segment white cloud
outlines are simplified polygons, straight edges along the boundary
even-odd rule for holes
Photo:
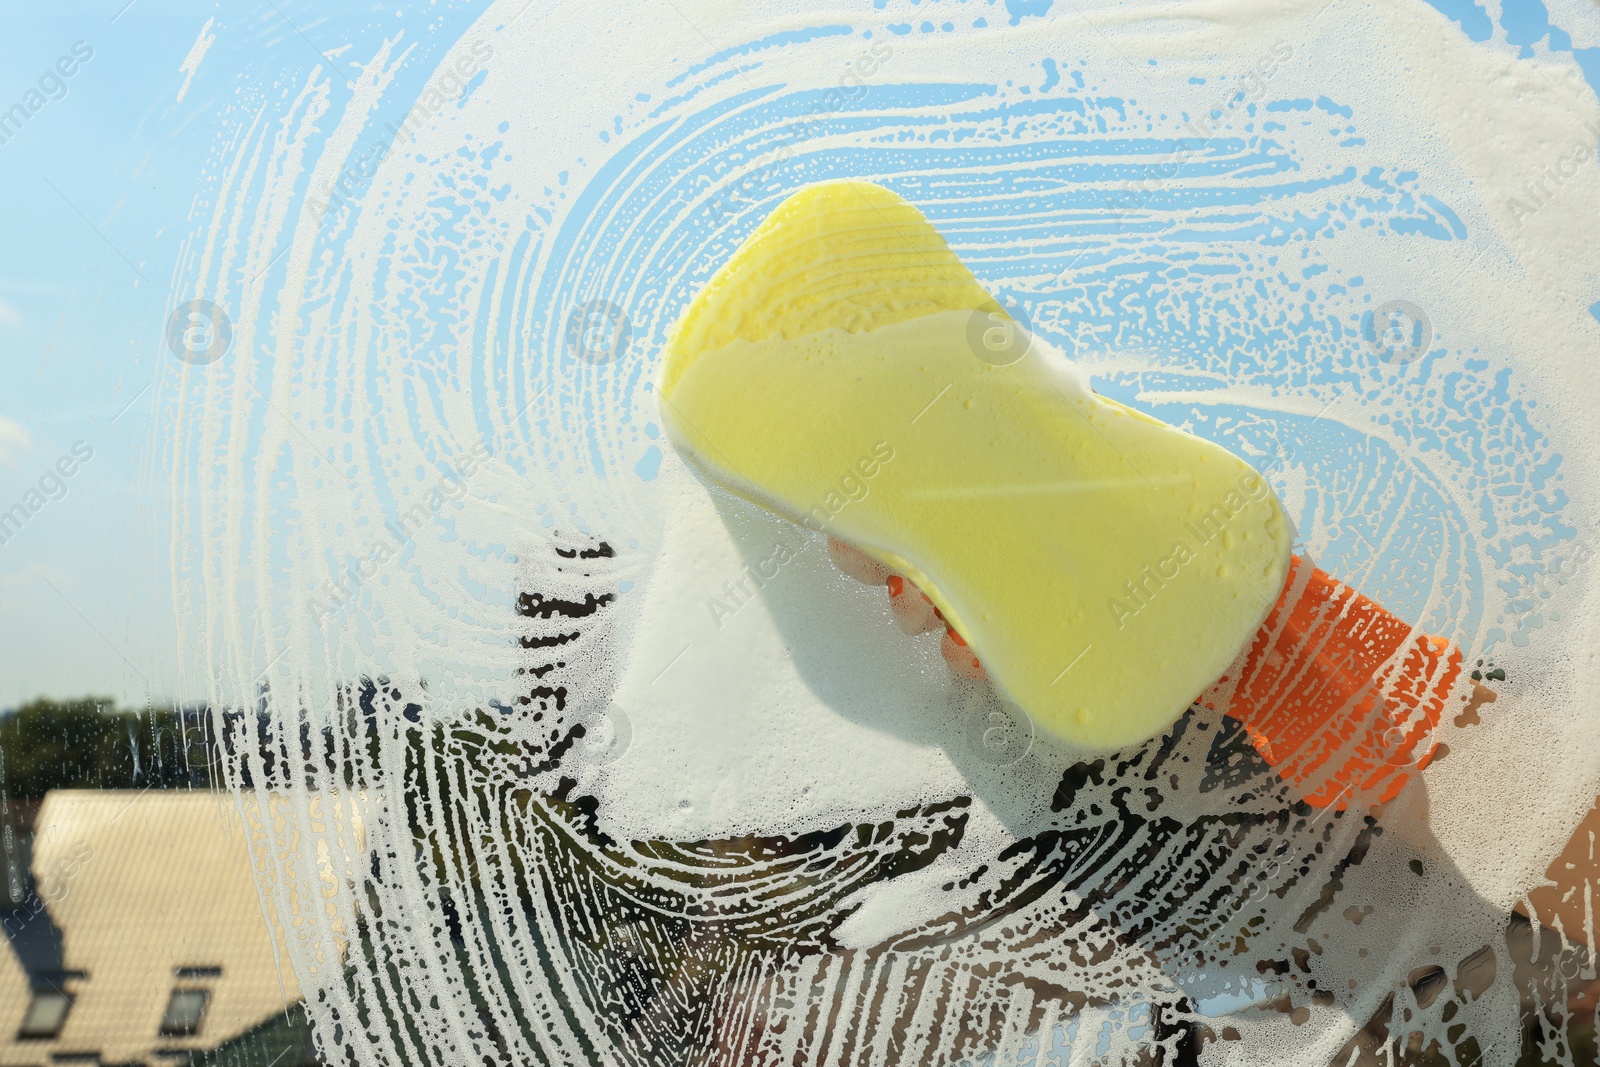
[[[0,415],[0,463],[15,465],[18,453],[31,447],[31,438],[24,426],[12,420]]]
[[[22,320],[22,316],[12,304],[0,296],[0,325],[11,326],[18,325]]]

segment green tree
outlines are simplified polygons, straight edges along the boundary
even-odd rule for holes
[[[118,710],[109,698],[88,696],[64,701],[37,699],[0,718],[0,757],[4,760],[0,788],[15,799],[40,799],[48,790],[65,788],[136,789],[149,787],[168,788],[208,784],[209,749],[195,723],[185,724],[181,716],[168,707],[140,711]]]

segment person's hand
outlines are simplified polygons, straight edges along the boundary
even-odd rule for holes
[[[941,641],[941,654],[954,674],[965,679],[983,681],[987,676],[982,664],[960,635],[946,621],[928,596],[907,576],[895,573],[880,562],[841,540],[828,537],[829,556],[840,570],[864,584],[881,586],[885,589],[895,623],[904,633],[914,636],[938,630],[944,631]]]

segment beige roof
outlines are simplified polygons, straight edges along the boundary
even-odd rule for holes
[[[64,982],[75,1003],[57,1040],[18,1040],[16,1035],[32,995],[15,955],[0,942],[0,1067],[47,1064],[60,1053],[98,1053],[103,1063],[173,1063],[178,1057],[157,1055],[157,1049],[211,1048],[279,1013],[299,996],[294,976],[270,932],[251,872],[251,856],[239,814],[226,793],[175,791],[58,791],[47,795],[36,820],[33,871],[62,939],[64,969],[87,974]],[[158,1032],[171,992],[179,988],[207,989],[211,996],[199,1033],[193,1037],[162,1037]],[[178,968],[219,968],[220,976],[179,978]]]

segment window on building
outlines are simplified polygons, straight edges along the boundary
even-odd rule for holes
[[[35,990],[18,1034],[19,1039],[51,1039],[58,1035],[70,1010],[72,1002],[70,995],[57,990]]]
[[[164,1036],[189,1036],[199,1031],[210,994],[206,990],[180,989],[172,991],[159,1031]]]

